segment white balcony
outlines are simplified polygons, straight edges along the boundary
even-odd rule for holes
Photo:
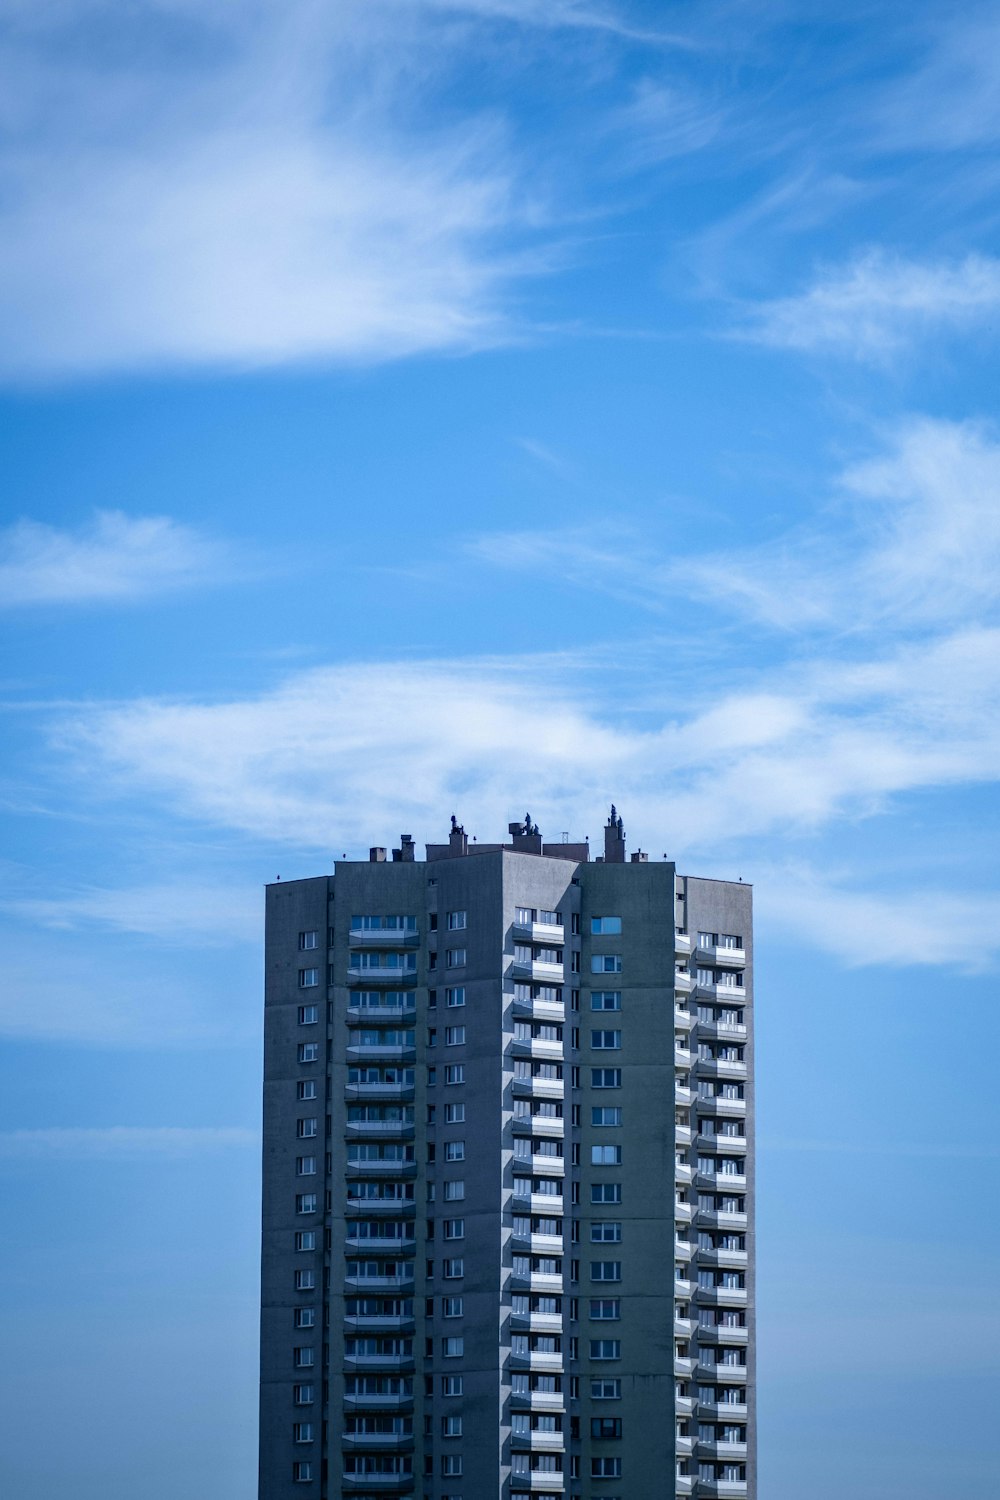
[[[347,1451],[363,1450],[370,1451],[403,1451],[414,1446],[414,1433],[377,1432],[343,1432],[341,1439],[342,1448]]]
[[[748,1029],[745,1024],[732,1022],[708,1022],[699,1020],[697,1024],[699,1037],[708,1039],[729,1040],[736,1042],[746,1041],[748,1034]]]
[[[676,1182],[690,1184],[693,1177],[693,1170],[689,1162],[677,1161],[675,1165],[674,1177]]]
[[[678,1433],[675,1438],[675,1452],[678,1457],[688,1457],[693,1454],[695,1441],[691,1436],[683,1435]]]
[[[714,945],[702,947],[699,943],[694,950],[698,962],[708,966],[723,967],[728,966],[744,968],[746,964],[746,951],[744,947],[737,948]]]
[[[748,1415],[748,1407],[741,1403],[706,1403],[698,1401],[697,1410],[699,1418],[723,1422],[743,1423],[747,1421]]]
[[[404,1413],[413,1409],[413,1393],[399,1392],[395,1393],[364,1394],[360,1395],[345,1394],[343,1400],[344,1410],[350,1412],[368,1410],[380,1412],[387,1411]]]
[[[694,1095],[690,1087],[679,1083],[675,1083],[674,1097],[676,1105],[684,1107],[690,1107],[694,1100]]]
[[[415,985],[417,978],[416,968],[390,967],[361,967],[350,964],[347,973],[347,984],[352,985],[361,985],[368,987]]]
[[[675,951],[679,954],[690,954],[692,951],[692,941],[690,933],[686,932],[677,932],[675,935]]]
[[[563,925],[557,925],[538,922],[524,923],[515,921],[512,925],[513,932],[519,939],[528,940],[538,944],[563,947],[565,939],[565,929]]]
[[[400,1006],[378,1005],[380,1006],[349,1006],[346,1012],[346,1021],[349,1026],[401,1026],[415,1022],[416,1011],[414,1005]]]
[[[747,1481],[728,1481],[718,1480],[714,1481],[698,1480],[695,1493],[699,1497],[706,1497],[706,1500],[741,1500],[748,1495]]]
[[[725,1345],[733,1347],[747,1347],[749,1340],[749,1330],[745,1327],[738,1327],[723,1325],[717,1326],[699,1326],[699,1341],[705,1345]]]
[[[510,1403],[512,1410],[550,1413],[565,1413],[565,1395],[560,1392],[545,1392],[533,1391],[525,1393],[519,1393],[511,1392]]]
[[[738,1154],[745,1154],[748,1148],[746,1135],[728,1135],[718,1134],[706,1135],[699,1133],[698,1140],[698,1148],[708,1152]]]
[[[747,1443],[710,1442],[699,1440],[697,1446],[698,1457],[704,1459],[714,1459],[718,1461],[745,1462],[747,1455]]]
[[[747,1077],[747,1066],[745,1060],[733,1060],[717,1058],[705,1059],[699,1058],[697,1062],[698,1075],[702,1078],[717,1078],[723,1080],[745,1081]]]
[[[673,1215],[675,1223],[690,1224],[696,1210],[694,1206],[688,1202],[679,1202],[675,1201]]]
[[[406,1258],[414,1254],[415,1241],[412,1237],[407,1239],[391,1238],[375,1238],[371,1237],[359,1238],[349,1236],[345,1238],[345,1253],[352,1257],[361,1256]]]
[[[698,997],[711,999],[719,1003],[731,1002],[743,1002],[746,998],[746,989],[744,985],[739,985],[715,982],[705,983],[696,980],[694,990]]]
[[[565,1005],[561,1002],[514,998],[513,1003],[513,1012],[516,1017],[559,1023],[565,1020]]]
[[[376,1120],[374,1121],[346,1121],[344,1127],[345,1137],[349,1139],[372,1138],[370,1139],[410,1140],[414,1138],[414,1123],[410,1121]]]
[[[562,1041],[539,1038],[513,1038],[510,1044],[510,1053],[513,1057],[524,1058],[536,1058],[543,1061],[562,1062],[564,1053]]]
[[[674,1017],[675,1028],[690,1031],[697,1023],[697,1017],[688,1010],[675,1006]]]
[[[697,1227],[712,1228],[722,1230],[745,1231],[748,1226],[748,1217],[746,1213],[698,1209],[696,1219]]]
[[[721,1172],[709,1173],[698,1171],[696,1175],[697,1185],[701,1188],[723,1193],[745,1194],[747,1186],[747,1176]]]
[[[696,1365],[695,1360],[690,1357],[674,1356],[674,1371],[675,1377],[682,1379],[689,1379],[694,1372]]]
[[[519,980],[527,980],[541,984],[553,984],[560,985],[564,983],[564,964],[531,960],[514,959],[510,968],[510,977]]]
[[[556,1493],[561,1493],[565,1491],[564,1475],[560,1473],[553,1473],[532,1469],[529,1476],[529,1488],[533,1491],[540,1491]],[[523,1476],[516,1476],[518,1483],[523,1482]]]
[[[710,1098],[698,1096],[698,1109],[703,1112],[710,1111],[716,1116],[732,1118],[742,1117],[746,1115],[746,1098],[734,1098],[718,1095]]]
[[[348,1063],[367,1063],[374,1064],[380,1062],[414,1063],[416,1058],[416,1052],[414,1044],[388,1044],[350,1043],[346,1050]]]
[[[674,984],[675,994],[680,995],[689,995],[693,993],[695,986],[694,978],[686,969],[676,969],[674,975]]]
[[[562,1139],[565,1132],[564,1119],[534,1113],[529,1115],[513,1116],[513,1130],[516,1135],[545,1137]]]
[[[689,1047],[675,1045],[674,1054],[675,1067],[681,1069],[690,1069],[692,1062],[692,1053]]]
[[[564,1097],[565,1083],[564,1079],[551,1079],[535,1077],[523,1078],[515,1077],[512,1081],[512,1090],[515,1097],[562,1101]]]
[[[348,935],[349,948],[365,949],[394,950],[401,951],[418,946],[420,939],[418,932],[398,929],[375,930],[351,930]]]
[[[679,1147],[688,1147],[692,1144],[693,1134],[691,1128],[685,1125],[675,1124],[675,1144]]]
[[[694,1491],[695,1480],[693,1476],[689,1475],[677,1475],[675,1481],[675,1495],[678,1497],[685,1497],[692,1496]]]

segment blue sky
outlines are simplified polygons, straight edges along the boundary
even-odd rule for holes
[[[3,836],[0,956],[3,1390],[0,1489],[23,1500],[178,1500],[243,1500],[254,1488],[261,887],[396,838],[438,839],[452,811],[484,839],[529,808],[547,834],[596,835],[613,798],[635,843],[694,872],[754,880],[758,908],[762,1494],[769,1500],[923,1500],[1000,1488],[997,1454],[982,1438],[997,1405],[996,974],[1000,945],[996,783],[1000,766],[1000,429],[998,421],[1000,22],[993,6],[759,3],[577,4],[570,0],[256,0],[14,3],[0,17],[0,373]]]

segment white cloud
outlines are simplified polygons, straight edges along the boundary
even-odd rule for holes
[[[53,930],[78,931],[101,929],[148,936],[156,940],[193,946],[255,943],[259,934],[261,899],[259,891],[233,888],[231,883],[221,881],[214,885],[182,881],[149,885],[138,884],[117,889],[96,887],[68,890],[54,897],[16,897],[0,899],[0,906],[11,915]]]
[[[124,1048],[181,1048],[244,1045],[258,1034],[261,1018],[255,998],[259,988],[253,949],[236,961],[227,952],[223,966],[208,961],[215,956],[204,951],[194,976],[179,953],[155,953],[119,935],[113,942],[84,942],[78,931],[51,930],[44,944],[39,946],[37,929],[5,925],[0,935],[0,1035],[27,1040],[72,1042],[89,1046]]]
[[[882,634],[980,623],[995,616],[1000,587],[1000,442],[985,424],[913,418],[887,435],[882,453],[844,468],[834,488],[835,499],[813,524],[765,543],[729,551],[715,548],[710,561],[657,550],[655,537],[606,523],[574,533],[532,532],[487,535],[471,540],[468,551],[497,565],[523,569],[526,563],[559,579],[659,612],[674,609],[678,595],[686,595],[781,630],[827,630],[840,637],[876,629]]]
[[[100,511],[87,523],[72,531],[31,520],[21,520],[0,531],[0,606],[125,602],[202,582],[231,570],[232,562],[222,547],[194,529],[166,517],[132,517],[116,511]]]
[[[839,885],[803,866],[790,869],[761,872],[756,893],[758,940],[766,942],[769,933],[794,932],[835,957],[847,968],[887,965],[941,966],[971,974],[994,971],[1000,951],[1000,893],[990,891],[934,889],[866,889],[856,877]]]
[[[149,1127],[116,1126],[99,1128],[78,1127],[27,1129],[0,1132],[0,1160],[84,1160],[177,1159],[203,1155],[210,1152],[259,1148],[260,1137],[257,1131],[238,1127]]]
[[[996,58],[1000,49],[1000,21],[993,6],[930,7],[931,25],[924,30],[926,48],[922,62],[907,74],[885,86],[874,110],[865,113],[865,127],[875,129],[874,142],[883,148],[900,151],[954,151],[993,142],[1000,138],[1000,91],[997,87]]]
[[[1000,308],[1000,259],[975,254],[954,262],[918,262],[871,249],[846,266],[828,268],[808,291],[756,304],[737,336],[770,345],[805,352],[829,352],[878,363],[904,350],[916,337],[938,330],[978,331]]]
[[[94,1],[85,40],[79,8],[57,4],[18,11],[0,49],[7,135],[0,161],[0,313],[5,329],[0,378],[43,378],[142,366],[206,364],[240,367],[308,360],[394,358],[418,351],[477,348],[511,336],[504,298],[512,282],[543,267],[523,238],[539,211],[513,188],[516,170],[497,122],[465,117],[451,129],[427,131],[415,101],[448,55],[422,7],[346,4],[325,8],[298,0],[244,7],[140,4],[126,11]]]
[[[594,816],[612,799],[642,811],[642,836],[654,853],[717,849],[747,835],[812,831],[839,817],[871,815],[901,790],[994,780],[1000,756],[1000,630],[960,633],[847,665],[832,660],[762,675],[739,691],[693,690],[688,682],[675,700],[685,706],[640,722],[615,711],[604,685],[559,658],[359,665],[315,670],[290,677],[280,689],[249,699],[195,705],[148,701],[79,713],[61,727],[63,742],[92,778],[94,764],[111,773],[115,786],[165,795],[190,816],[287,843],[339,853],[406,830],[441,829],[449,813],[476,813],[475,833],[492,840],[526,804],[545,829],[598,834]]]

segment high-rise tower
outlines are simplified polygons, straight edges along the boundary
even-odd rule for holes
[[[590,861],[588,844],[546,843],[528,817],[499,845],[476,844],[453,819],[450,837],[417,862],[413,841],[336,865],[335,875],[270,885],[267,898],[260,1500],[414,1497],[423,1500],[672,1500],[673,1495],[755,1497],[753,1270],[753,1068],[751,894],[749,885],[678,875],[672,863],[626,853],[621,820],[612,808],[601,857]]]

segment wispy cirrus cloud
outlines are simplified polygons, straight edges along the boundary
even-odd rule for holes
[[[260,894],[252,889],[234,889],[232,880],[203,885],[194,879],[148,884],[137,883],[117,888],[89,887],[65,890],[54,896],[0,896],[0,908],[14,918],[56,931],[75,932],[98,930],[141,935],[170,944],[180,943],[187,947],[253,944],[259,936]]]
[[[98,511],[91,520],[71,530],[24,518],[0,531],[0,607],[62,604],[125,603],[209,581],[233,570],[236,560],[233,552],[194,528],[167,517],[133,517],[118,511]]]
[[[878,363],[891,359],[925,334],[952,330],[975,332],[1000,309],[1000,259],[973,253],[957,261],[917,261],[871,248],[846,265],[826,267],[808,289],[798,293],[761,302],[750,308],[733,336],[802,353],[829,354]]]
[[[393,359],[419,351],[481,348],[512,336],[507,293],[521,279],[545,269],[545,257],[529,247],[542,212],[537,198],[517,186],[518,166],[498,118],[468,115],[453,127],[423,121],[417,83],[428,89],[448,56],[448,37],[438,37],[427,7],[351,3],[323,8],[301,0],[248,7],[138,4],[123,12],[105,0],[90,0],[83,8],[60,4],[15,9],[0,44],[7,131],[0,152],[0,313],[5,329],[0,378],[36,380],[131,368],[203,365],[240,368],[308,361]],[[567,5],[567,24],[584,13]]]
[[[911,417],[884,434],[881,452],[844,466],[810,523],[761,543],[728,552],[716,550],[710,562],[658,547],[655,535],[605,521],[567,533],[540,532],[494,533],[471,538],[466,546],[473,555],[500,567],[537,568],[581,588],[598,590],[661,613],[671,609],[678,595],[709,599],[722,612],[749,617],[774,630],[857,635],[875,629],[893,634],[982,622],[995,617],[1000,588],[1000,442],[990,424]]]
[[[113,1126],[109,1127],[70,1127],[8,1130],[0,1132],[0,1160],[41,1162],[46,1160],[57,1161],[103,1160],[111,1162],[155,1158],[168,1160],[188,1158],[214,1152],[259,1148],[260,1133],[243,1127],[155,1127]]]

